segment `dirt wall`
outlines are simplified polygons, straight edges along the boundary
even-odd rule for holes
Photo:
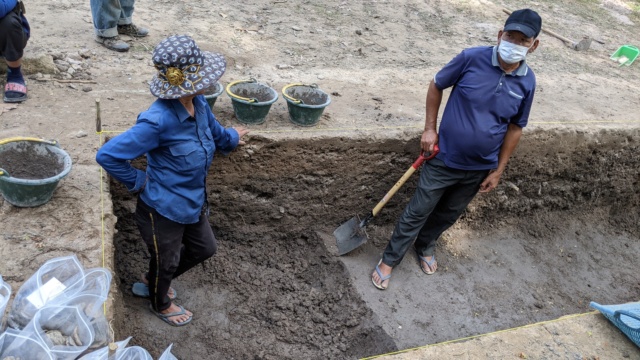
[[[177,280],[178,302],[196,313],[194,323],[183,329],[170,328],[147,313],[145,301],[130,296],[129,286],[145,268],[148,256],[139,239],[131,216],[136,202],[118,184],[113,184],[119,231],[115,239],[117,272],[123,294],[123,311],[116,312],[117,339],[133,334],[135,342],[156,353],[174,341],[174,353],[187,358],[354,358],[511,327],[580,311],[586,304],[560,290],[576,277],[589,277],[593,267],[577,265],[594,261],[576,251],[562,254],[563,262],[546,292],[532,290],[532,297],[523,296],[530,286],[517,276],[532,277],[527,271],[518,272],[517,263],[492,259],[493,265],[507,269],[524,288],[495,299],[495,290],[466,272],[477,265],[472,258],[460,259],[460,267],[442,268],[467,284],[451,288],[462,297],[473,293],[475,319],[449,318],[459,325],[438,332],[429,320],[409,341],[389,330],[387,309],[411,316],[414,311],[397,303],[378,311],[359,286],[368,281],[338,258],[318,233],[327,233],[358,212],[361,216],[373,207],[414,160],[417,138],[392,140],[350,139],[340,137],[281,141],[254,136],[248,145],[225,157],[216,157],[208,181],[208,196],[212,209],[210,220],[220,243],[218,255]],[[638,248],[639,169],[640,131],[607,129],[589,132],[539,129],[527,132],[497,190],[486,196],[478,196],[455,227],[486,234],[507,225],[528,235],[528,263],[545,260],[555,250],[549,244],[560,231],[587,232],[605,227],[604,234],[612,230],[622,234],[608,257],[617,258],[626,248]],[[414,190],[416,175],[392,199],[370,227],[370,245],[382,249],[392,225]],[[621,298],[630,299],[640,288],[631,271],[616,271],[617,280],[626,285],[618,290]],[[521,303],[530,310],[502,317],[501,307],[514,308]],[[444,242],[443,253],[455,258],[457,243],[452,239]],[[431,300],[445,304],[459,301],[447,293]],[[592,279],[595,295],[606,291],[600,280]],[[503,234],[503,251],[507,251],[512,238]],[[601,234],[577,242],[601,242]],[[476,276],[487,278],[492,274],[479,271]],[[566,225],[575,218],[583,223]]]

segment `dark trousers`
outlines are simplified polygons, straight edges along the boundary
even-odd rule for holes
[[[158,212],[138,198],[135,216],[135,220],[142,237],[148,248],[150,254],[149,271],[148,275],[150,298],[153,308],[157,311],[163,311],[170,307],[171,302],[167,295],[172,279],[176,278],[193,267],[214,255],[217,250],[217,242],[207,218],[206,213],[201,214],[198,222],[194,224],[181,224],[173,221],[157,213]]]
[[[28,38],[23,29],[20,15],[16,11],[12,11],[2,18],[0,18],[0,56],[2,56],[8,61],[17,61],[23,57],[23,51],[26,46]]]
[[[397,223],[391,238],[384,252],[382,260],[385,264],[393,267],[400,263],[415,238],[415,250],[422,256],[434,256],[436,241],[442,233],[454,224],[478,191],[480,185],[488,174],[489,170],[460,170],[449,168],[440,159],[434,159],[423,165],[417,189]]]

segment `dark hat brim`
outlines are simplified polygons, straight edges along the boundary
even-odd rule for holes
[[[536,31],[531,27],[527,25],[518,23],[510,23],[504,27],[503,31],[518,31],[522,33],[529,38],[533,38],[537,35]]]
[[[202,51],[203,61],[203,65],[200,66],[194,65],[185,66],[182,70],[185,76],[183,83],[179,85],[172,85],[162,76],[157,72],[153,77],[150,83],[150,90],[153,95],[159,98],[166,99],[177,99],[182,97],[191,95],[215,85],[225,72],[226,68],[226,60],[222,54]]]

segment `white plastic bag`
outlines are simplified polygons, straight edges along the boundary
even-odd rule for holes
[[[36,339],[43,344],[56,359],[65,360],[71,360],[75,359],[88,349],[94,340],[94,335],[93,330],[85,314],[76,306],[46,306],[38,310],[29,324],[22,330],[21,334],[28,337]]]
[[[21,359],[55,360],[55,358],[48,350],[45,345],[40,342],[36,339],[23,335],[20,331],[12,329],[6,329],[8,330],[0,335],[0,359],[10,358]]]
[[[124,349],[122,353],[117,353],[116,360],[154,360],[151,356],[144,348],[136,346],[132,346],[134,347],[129,347]]]
[[[8,320],[8,325],[13,328],[18,329],[24,328],[38,310],[45,306],[62,306],[79,305],[91,319],[96,317],[91,315],[103,310],[102,307],[108,296],[112,276],[108,270],[103,268],[90,269],[85,271],[75,255],[65,257],[55,258],[48,261],[33,275],[26,281],[18,291],[12,305]],[[99,344],[98,347],[105,344]]]
[[[178,360],[171,352],[171,351],[173,344],[171,344],[162,354],[159,358],[158,360]]]
[[[0,276],[0,331],[2,328],[2,322],[4,315],[5,310],[9,301],[11,294],[11,289],[10,285],[3,281],[2,276]]]
[[[109,350],[109,346],[104,347],[99,349],[85,355],[78,360],[108,360]],[[124,351],[125,348],[131,339],[133,337],[128,337],[127,339],[115,343],[117,346],[116,355],[120,352]]]
[[[8,318],[8,325],[13,328],[17,329],[21,329],[25,327],[33,317],[38,310],[63,293],[75,293],[78,289],[82,287],[82,281],[84,277],[84,271],[76,256],[70,256],[51,259],[39,268],[37,272],[28,279],[19,289],[13,302]]]

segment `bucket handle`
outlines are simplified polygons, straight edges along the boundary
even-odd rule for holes
[[[0,177],[6,176],[7,177],[11,177],[11,176],[7,171],[2,168],[0,168]]]
[[[318,87],[316,83],[309,85],[301,83],[291,83],[293,84],[289,84],[284,87],[283,86],[282,92],[283,96],[291,101],[296,104],[304,103],[303,102],[303,101],[292,97],[287,94],[286,95],[286,91],[289,87],[298,86],[308,86],[313,88],[317,88]]]
[[[226,88],[226,92],[232,97],[241,100],[251,103],[259,101],[255,98],[247,98],[239,96],[231,92],[230,88],[234,85],[241,83],[246,83],[248,82],[253,83],[258,82],[253,78],[252,78],[248,80],[240,80],[229,83]]]
[[[53,140],[46,140],[37,138],[27,137],[11,137],[13,138],[8,138],[0,140],[0,145],[2,145],[6,144],[10,142],[21,141],[27,141],[40,142],[47,143],[47,144],[59,147],[59,145],[57,141]]]

